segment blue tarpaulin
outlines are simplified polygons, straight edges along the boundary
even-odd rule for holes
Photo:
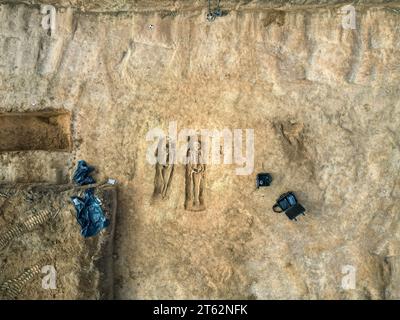
[[[87,189],[84,194],[84,198],[82,198],[75,196],[71,198],[76,210],[77,216],[77,220],[81,227],[81,233],[85,238],[93,236],[98,234],[102,229],[106,228],[109,224],[109,220],[106,218],[102,209],[100,200],[94,196],[94,192],[93,189]]]
[[[101,206],[101,202],[94,194],[94,188],[90,188],[85,190],[83,198],[76,196],[70,197],[75,207],[77,215],[77,220],[81,228],[81,234],[86,238],[96,235],[103,229],[109,225],[109,221],[105,216]],[[77,168],[72,179],[79,185],[83,185],[95,183],[95,179],[89,175],[94,171],[94,167],[89,166],[85,161],[81,160],[78,163]]]
[[[95,182],[94,178],[89,175],[94,171],[94,167],[88,165],[84,160],[79,160],[78,163],[77,168],[73,176],[73,181],[79,185],[84,185],[91,184],[95,183]]]

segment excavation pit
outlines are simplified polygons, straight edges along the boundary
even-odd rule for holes
[[[30,151],[34,150],[57,151],[71,151],[71,117],[70,113],[64,112],[29,112],[27,113],[0,113],[0,152],[15,151]]]

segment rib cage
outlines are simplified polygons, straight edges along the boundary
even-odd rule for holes
[[[0,235],[0,250],[2,250],[14,239],[23,235],[24,233],[32,231],[36,227],[46,222],[51,219],[52,219],[56,216],[58,212],[53,212],[48,210],[44,210],[37,215],[29,217],[26,221],[20,222],[8,229],[5,233]]]
[[[32,267],[28,269],[18,276],[17,278],[9,280],[3,283],[0,287],[0,295],[6,298],[12,299],[17,297],[21,292],[27,283],[30,281],[37,275],[41,272],[41,267],[38,263]]]
[[[44,223],[48,220],[52,219],[53,218],[58,214],[56,213],[54,213],[48,210],[43,210],[42,212],[38,214],[28,218],[23,224],[26,231],[30,231],[34,229],[37,226]]]

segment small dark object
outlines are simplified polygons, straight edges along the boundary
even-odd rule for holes
[[[229,12],[225,10],[222,10],[219,8],[214,11],[214,16],[217,17],[223,17],[228,15],[229,13]]]
[[[305,208],[300,204],[298,202],[293,192],[287,192],[289,193],[282,194],[277,201],[277,202],[273,207],[273,211],[276,212],[280,213],[281,212],[285,212],[285,213],[290,220],[295,220],[297,221],[296,217],[301,214],[305,215],[304,212],[305,212]]]
[[[73,181],[79,185],[84,185],[91,184],[95,183],[95,182],[94,178],[89,175],[94,171],[94,167],[88,165],[84,160],[79,160],[78,163],[77,168],[73,176]]]
[[[257,177],[256,182],[257,188],[262,187],[270,186],[272,181],[272,176],[268,173],[260,173],[256,175],[258,176]]]
[[[76,196],[70,197],[75,207],[77,215],[76,217],[78,222],[81,227],[81,234],[86,238],[97,235],[101,230],[105,228],[110,224],[109,220],[105,217],[101,204],[100,200],[94,196],[94,192],[93,188],[85,190],[83,199]]]
[[[228,15],[228,11],[222,11],[221,9],[217,9],[213,12],[209,12],[207,15],[207,20],[210,22],[214,21],[217,17],[223,17]]]
[[[207,19],[210,23],[211,22],[215,20],[215,15],[211,12],[210,11],[207,15]]]
[[[217,17],[222,17],[228,15],[228,11],[223,11],[220,7],[220,0],[218,0],[216,9],[214,9],[214,12],[211,8],[211,2],[212,1],[208,0],[208,9],[207,20],[210,22],[214,21],[216,18]]]

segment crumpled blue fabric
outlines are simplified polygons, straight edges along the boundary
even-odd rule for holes
[[[83,198],[76,196],[70,197],[75,207],[77,216],[76,217],[78,222],[81,227],[81,234],[86,238],[97,235],[101,230],[107,227],[110,223],[108,219],[105,216],[102,208],[100,199],[95,196],[93,187],[85,190]],[[94,167],[88,165],[83,159],[78,162],[77,168],[73,176],[74,182],[80,185],[95,184],[95,179],[89,175],[94,171]]]
[[[94,171],[94,167],[90,166],[83,160],[79,160],[78,163],[77,168],[73,176],[73,181],[79,185],[84,185],[91,184],[95,183],[95,179],[89,175]]]
[[[105,216],[103,210],[101,206],[101,202],[98,198],[94,196],[94,189],[85,190],[84,199],[77,196],[70,197],[75,207],[77,215],[77,220],[81,228],[81,234],[86,238],[97,235],[101,230],[105,228],[110,224],[109,220]]]

